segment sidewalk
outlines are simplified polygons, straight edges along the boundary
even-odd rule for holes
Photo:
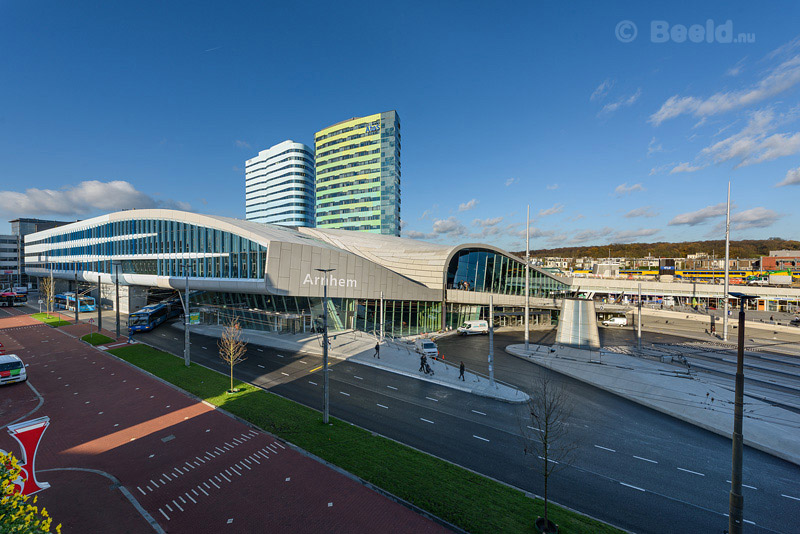
[[[535,345],[526,353],[523,345],[510,345],[505,349],[508,353],[582,381],[689,423],[729,438],[733,427],[734,395],[733,391],[672,365],[601,350],[600,360],[593,352],[594,361],[589,360],[588,351],[564,347]],[[756,399],[746,398],[744,404],[743,432],[745,444],[800,466],[800,414],[774,406]]]
[[[469,371],[465,372],[465,381],[459,380],[459,365],[439,360],[427,359],[434,373],[432,377],[419,371],[420,358],[411,344],[388,340],[381,344],[380,358],[374,357],[376,338],[361,331],[346,331],[330,334],[331,346],[328,357],[356,363],[485,397],[512,403],[523,403],[529,401],[529,396],[523,392],[507,385],[497,382],[492,386],[487,377]],[[322,334],[280,334],[248,330],[243,330],[242,337],[247,343],[257,345],[322,356]],[[193,325],[190,332],[220,338],[224,327],[209,325]],[[172,327],[183,330],[183,324],[173,323]]]

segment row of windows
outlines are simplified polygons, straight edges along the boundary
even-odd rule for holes
[[[364,130],[368,126],[376,126],[380,127],[381,123],[380,118],[374,120],[366,122],[362,122],[351,126],[341,128],[338,130],[331,131],[326,134],[320,135],[315,136],[315,142],[318,142],[327,138],[345,133],[356,130]]]
[[[252,201],[265,198],[266,197],[279,197],[274,200],[280,200],[288,198],[305,198],[312,202],[316,201],[313,191],[309,192],[304,188],[287,188],[278,190],[270,191],[254,196],[246,196],[246,204],[252,204]],[[299,192],[304,194],[298,195],[281,195],[281,193],[290,193],[293,192]]]
[[[332,140],[325,143],[316,145],[316,151],[318,152],[322,149],[327,147],[332,146],[338,145],[342,143],[347,142],[358,139],[367,138],[374,138],[379,132],[364,133],[362,128],[362,133],[359,133],[351,135],[350,136]]]
[[[314,161],[314,154],[307,151],[299,149],[290,149],[279,154],[271,156],[264,160],[259,160],[255,158],[248,160],[252,163],[245,163],[247,168],[258,165],[266,164],[265,168],[269,167],[288,161],[309,161],[313,167]],[[281,155],[290,154],[290,153],[307,155],[309,157],[297,156],[287,157],[280,160],[274,160]]]
[[[305,208],[299,210],[295,209],[288,212],[284,211],[283,213],[306,214],[312,206],[306,203],[292,202],[288,202],[277,205],[271,205],[267,207],[260,205],[253,206],[246,208],[247,217],[249,217],[256,213],[263,212],[267,212],[273,209],[294,207],[299,208]]]
[[[340,146],[336,148],[325,151],[318,154],[317,161],[318,161],[332,154],[367,146],[375,145],[380,143],[380,141],[376,139],[369,139],[359,143],[355,143],[348,145]]]
[[[327,208],[335,206],[345,205],[365,202],[369,202],[380,203],[380,196],[376,196],[374,197],[351,198],[339,201],[323,203],[318,203],[317,206],[318,209],[323,208]],[[331,211],[326,209],[326,214],[332,214],[337,212]],[[371,207],[370,209],[375,209]]]
[[[338,218],[322,221],[318,220],[317,222],[320,227],[324,224],[325,225],[332,225],[350,223],[359,222],[380,221],[380,215],[373,215],[375,216],[363,217],[355,217],[355,216],[343,218]],[[361,224],[358,226],[354,226],[344,227],[341,229],[349,229],[358,230],[362,228]],[[380,228],[378,225],[372,228]]]
[[[525,267],[524,263],[492,251],[473,249],[466,249],[459,252],[450,262],[447,273],[447,288],[452,289],[514,295],[524,295],[525,281]],[[568,286],[534,269],[530,269],[530,277],[529,286],[531,295],[549,297],[558,292],[563,292]]]
[[[204,258],[197,260],[200,264],[199,271],[206,273],[230,273],[236,264],[237,277],[259,278],[263,276],[263,264],[266,258],[266,246],[228,232],[176,221],[156,219],[118,221],[56,235],[43,239],[50,245],[42,255],[46,257],[45,262],[71,264],[76,258],[95,257],[100,261],[95,262],[100,272],[110,273],[110,258],[135,255],[180,254],[190,253],[225,254],[224,258]],[[157,274],[161,276],[180,276],[179,267],[183,259],[157,259]],[[38,255],[26,254],[26,261],[36,261]],[[94,244],[84,244],[89,239],[102,241]],[[248,276],[238,276],[245,271]],[[121,237],[112,241],[111,237]],[[67,246],[58,247],[59,243]]]
[[[373,150],[367,150],[344,155],[335,157],[327,160],[318,161],[316,167],[319,173],[320,167],[334,163],[340,161],[351,159],[368,155],[373,154],[380,154],[381,150],[380,148],[376,148]]]
[[[354,162],[342,165],[338,165],[327,169],[320,170],[316,173],[318,178],[322,175],[336,172],[341,170],[346,169],[365,166],[380,163],[380,158],[374,158],[369,160],[360,162]]]
[[[316,182],[318,186],[320,185],[319,184],[354,176],[358,176],[368,174],[379,173],[382,171],[377,168],[367,168],[362,170],[338,174],[320,179],[318,178]],[[346,184],[339,184],[335,187],[340,187],[344,185],[348,185],[353,182],[348,181]],[[317,186],[318,191],[321,189]]]
[[[317,194],[316,199],[317,202],[328,199],[333,198],[344,196],[350,196],[354,194],[377,192],[381,189],[378,185],[370,188],[345,191],[337,190],[333,192],[326,195],[321,195]],[[379,179],[374,180],[366,181],[368,183],[375,182],[379,182]]]
[[[272,173],[278,172],[278,170],[266,171],[255,174],[256,171],[246,173],[246,183],[251,182],[259,178],[265,177],[269,177],[272,179],[288,176],[301,176],[313,178],[314,176],[314,171],[313,167],[302,165],[286,165],[279,170],[293,169],[302,169],[309,172],[305,173],[305,172],[292,171],[276,176],[272,176]]]

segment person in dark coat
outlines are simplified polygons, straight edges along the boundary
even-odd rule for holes
[[[424,354],[420,356],[420,366],[419,371],[425,372],[426,358]]]
[[[463,361],[461,361],[460,364],[460,372],[459,379],[462,379],[460,380],[465,381],[464,372],[465,374],[465,365]]]
[[[372,356],[377,358],[380,359],[380,344],[381,343],[377,342],[375,348],[375,354]]]

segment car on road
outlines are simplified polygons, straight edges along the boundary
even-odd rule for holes
[[[612,326],[616,326],[623,327],[628,325],[628,321],[627,317],[613,317],[603,321],[602,322],[603,325],[608,327]]]
[[[488,334],[489,332],[488,322],[485,320],[470,320],[465,322],[457,329],[457,333],[461,335],[480,334]]]
[[[0,385],[2,385],[17,382],[23,382],[27,380],[27,375],[25,367],[22,361],[17,355],[11,354],[7,354],[3,355],[0,355]]]
[[[437,358],[439,353],[437,345],[433,341],[423,338],[415,340],[415,348],[416,352],[424,355],[430,357]]]
[[[792,326],[796,326],[800,327],[800,317],[796,316],[788,323]]]

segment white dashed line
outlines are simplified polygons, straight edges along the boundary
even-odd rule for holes
[[[486,438],[480,437],[482,436],[473,435],[474,438],[487,442],[490,442],[490,440]]]
[[[350,394],[345,392],[340,391],[340,394],[347,396],[350,396]]]
[[[281,373],[281,374],[286,376],[290,376],[288,373],[282,372]]]
[[[264,352],[263,349],[258,348],[257,351],[262,352]]]
[[[143,495],[147,495],[146,494],[141,488],[137,486],[137,488]]]
[[[169,521],[170,519],[168,515],[162,510],[164,509],[159,508],[159,510],[164,517]]]
[[[176,500],[173,500],[172,503],[182,512],[184,511],[182,507],[178,504]]]
[[[387,406],[380,404],[375,404],[379,407],[386,409],[388,409],[388,406]]]
[[[155,488],[158,488],[158,485],[151,479],[150,481]]]
[[[309,383],[316,386],[317,384],[318,386],[318,384],[312,381],[308,381]]]
[[[542,430],[537,428],[535,428],[531,426],[527,425],[527,429],[528,428],[535,431],[540,432],[542,432]]]
[[[286,356],[279,354],[277,354],[277,357],[283,358]]]
[[[186,497],[191,500],[194,504],[198,504],[196,503],[198,502],[187,493],[189,492],[185,493]]]
[[[393,390],[398,390],[398,388],[396,387],[387,385],[386,387]]]
[[[648,462],[658,464],[658,462],[654,460],[645,458],[644,457],[634,456],[636,455],[632,456],[636,459],[637,459]]]
[[[353,374],[354,378],[361,380],[363,380],[363,378],[359,376],[354,375]]]
[[[427,397],[424,397],[428,400],[430,400],[434,402],[438,402],[438,399],[433,398],[425,396]]]
[[[749,485],[743,484],[742,485],[742,486],[750,489],[757,490],[757,488]],[[731,482],[730,480],[726,480],[726,483],[730,484]]]
[[[265,366],[260,364],[256,364],[259,366],[257,367],[264,368],[265,368]]]
[[[700,476],[705,476],[704,474],[686,469],[678,467],[677,469],[688,473]]]
[[[623,483],[625,482],[620,482],[621,485],[634,489],[640,491],[644,492],[647,491],[641,488],[629,484]]]
[[[420,420],[431,424],[435,424],[434,422],[424,418],[420,418]]]
[[[299,363],[303,364],[308,365],[308,363],[304,361],[300,360]]]
[[[486,413],[481,412],[473,409],[474,410],[470,410],[474,413],[481,415],[486,416]]]
[[[202,348],[203,350],[207,350],[207,347],[203,346]]]
[[[616,450],[601,446],[595,444],[594,447],[614,453],[616,452]]]
[[[793,500],[800,501],[800,498],[784,494],[781,494],[782,497],[788,498]]]

